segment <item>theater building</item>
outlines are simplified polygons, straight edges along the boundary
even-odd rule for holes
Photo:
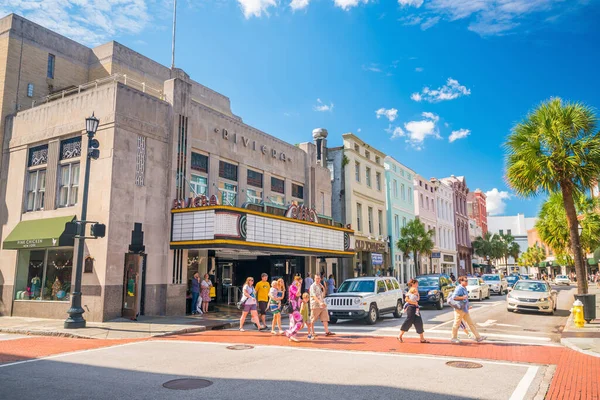
[[[80,218],[84,170],[90,168],[88,219],[107,225],[106,237],[85,242],[85,262],[82,281],[82,303],[87,321],[103,321],[122,316],[149,315],[185,315],[189,281],[194,272],[208,273],[216,287],[214,295],[217,302],[232,302],[247,275],[258,278],[263,271],[289,280],[295,273],[316,272],[320,263],[355,256],[353,231],[334,222],[331,216],[331,182],[324,162],[326,130],[314,130],[314,140],[294,146],[248,125],[231,111],[230,99],[192,80],[184,71],[165,67],[114,41],[91,49],[20,17],[11,14],[0,21],[0,45],[6,45],[9,51],[0,55],[0,62],[8,73],[2,85],[4,131],[0,201],[1,240],[0,259],[0,315],[52,318],[65,318],[72,290],[76,242],[64,232],[66,222]],[[96,137],[100,144],[100,158],[88,161],[84,119],[93,113],[101,120]]]

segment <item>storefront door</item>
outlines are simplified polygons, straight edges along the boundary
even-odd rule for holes
[[[123,318],[137,319],[138,315],[143,315],[143,304],[144,268],[144,256],[137,254],[126,254],[125,259],[125,267],[123,291],[124,292],[122,314]]]

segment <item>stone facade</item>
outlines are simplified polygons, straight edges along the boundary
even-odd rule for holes
[[[391,241],[390,251],[394,274],[403,285],[414,276],[414,263],[411,256],[406,257],[402,252],[398,250],[396,244],[400,236],[401,229],[411,220],[415,218],[413,194],[414,196],[413,177],[416,173],[391,157],[387,155],[385,162],[386,192],[387,196],[386,200],[387,222],[389,234]]]
[[[190,79],[184,71],[167,68],[115,42],[90,49],[13,14],[0,20],[0,100],[4,137],[0,190],[0,236],[2,243],[20,222],[81,214],[83,172],[87,166],[87,139],[84,120],[94,112],[100,123],[96,137],[100,144],[100,157],[90,162],[88,220],[106,223],[107,231],[105,238],[85,241],[85,254],[93,267],[82,278],[82,302],[86,319],[93,321],[109,320],[122,315],[124,292],[131,288],[123,280],[135,223],[142,225],[145,249],[140,293],[143,300],[141,312],[150,315],[185,315],[188,271],[214,272],[220,250],[170,249],[171,208],[174,200],[195,196],[199,190],[237,208],[250,204],[281,216],[289,204],[303,204],[316,210],[320,224],[332,224],[332,192],[329,170],[323,165],[325,158],[318,160],[317,141],[294,146],[248,125],[231,112],[228,98]],[[56,318],[65,318],[69,305],[49,281],[38,301],[15,299],[30,283],[16,277],[29,250],[1,249],[0,254],[0,314]],[[30,209],[32,178],[44,170],[45,186],[34,191],[44,202]],[[79,139],[81,152],[72,158],[61,157],[61,150],[69,141]],[[317,256],[297,257],[307,272],[317,271]],[[41,145],[48,156],[32,166],[30,155]],[[68,87],[75,89],[36,103],[31,100]],[[49,54],[54,55],[52,83],[47,78]],[[35,96],[29,98],[25,89],[32,82]],[[65,191],[65,176],[70,176],[69,191]],[[54,263],[54,268],[63,268],[68,264]],[[37,267],[36,262],[29,261],[29,268]],[[71,193],[66,204],[63,193]],[[51,294],[53,301],[42,301]],[[63,289],[71,282],[61,282]],[[61,277],[69,279],[62,269]],[[200,167],[194,162],[202,159]]]

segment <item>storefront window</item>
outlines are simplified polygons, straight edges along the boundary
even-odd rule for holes
[[[18,260],[15,299],[20,300],[70,301],[72,271],[73,267],[73,248],[66,248],[64,249],[32,250],[20,250]]]

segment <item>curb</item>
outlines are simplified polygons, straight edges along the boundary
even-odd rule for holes
[[[0,328],[0,333],[17,334],[31,336],[39,336],[60,337],[78,339],[99,340],[112,340],[135,339],[148,339],[199,332],[210,330],[216,330],[232,328],[237,322],[228,322],[221,324],[213,325],[209,327],[204,326],[200,326],[185,328],[156,335],[152,335],[135,338],[118,338],[108,339],[93,337],[87,335],[81,334],[47,330],[48,331],[40,330],[19,329],[7,328]]]
[[[573,317],[573,313],[571,313],[561,334],[560,344],[570,349],[593,357],[600,358],[600,354],[598,353],[582,349],[571,341],[569,338],[563,338],[562,333],[567,332],[576,332],[572,329],[567,329],[572,322]]]

